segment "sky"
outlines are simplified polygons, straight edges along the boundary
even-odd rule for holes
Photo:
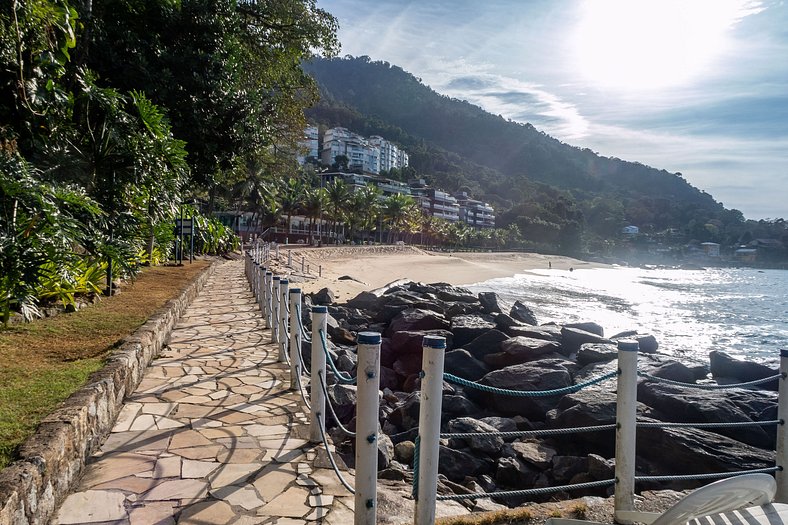
[[[402,67],[441,94],[468,101],[505,118],[528,123],[566,143],[609,156],[681,173],[689,182],[752,219],[788,217],[788,6],[781,0],[318,0],[318,6],[332,13],[340,23],[341,55],[366,56]]]

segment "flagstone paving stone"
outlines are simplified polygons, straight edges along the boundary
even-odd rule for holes
[[[79,488],[64,501],[52,523],[56,525],[84,524],[145,525],[201,525],[222,524],[245,525],[303,525],[352,523],[352,498],[330,471],[312,468],[312,463],[321,457],[308,441],[309,421],[298,393],[289,391],[289,369],[278,361],[278,347],[270,342],[271,337],[244,279],[242,260],[220,264],[177,325],[161,355],[152,362],[136,391],[129,395],[107,440],[89,462]],[[340,509],[336,519],[331,520],[335,507]]]

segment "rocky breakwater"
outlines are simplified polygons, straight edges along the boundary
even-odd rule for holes
[[[382,353],[379,460],[380,479],[412,481],[414,442],[418,424],[422,339],[426,334],[446,337],[445,372],[490,387],[526,391],[563,389],[617,371],[617,339],[636,339],[640,346],[638,370],[651,376],[684,383],[709,382],[709,374],[719,383],[735,383],[772,376],[778,372],[765,366],[738,361],[722,352],[712,352],[710,363],[684,363],[658,352],[658,343],[652,335],[629,332],[606,337],[603,327],[593,323],[539,324],[531,309],[523,303],[505,304],[495,293],[474,294],[465,289],[448,285],[400,281],[372,292],[364,292],[345,304],[334,304],[327,290],[305,297],[305,315],[312,303],[329,304],[329,351],[340,371],[356,374],[355,333],[372,330],[383,334]],[[614,430],[519,438],[491,436],[442,440],[440,448],[440,493],[488,492],[558,486],[614,478]],[[614,377],[568,394],[540,397],[511,397],[443,381],[441,432],[460,433],[552,429],[615,424],[617,383]],[[775,425],[724,428],[638,428],[637,433],[637,475],[663,475],[716,473],[774,466]],[[638,386],[638,421],[694,423],[757,422],[776,419],[776,384],[765,384],[760,389],[700,390],[641,376]],[[354,429],[355,386],[337,383],[328,393],[344,426]],[[353,464],[352,441],[336,428],[331,432],[346,462]],[[562,494],[558,496],[609,495],[612,487]],[[497,500],[499,504],[516,505],[537,498],[510,497]],[[471,508],[494,508],[497,504],[483,500],[467,502]],[[687,488],[702,483],[672,481],[669,488]],[[653,483],[638,485],[638,490],[663,487]]]

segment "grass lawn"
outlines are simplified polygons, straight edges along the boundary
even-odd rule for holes
[[[0,330],[0,469],[13,461],[16,447],[33,433],[40,420],[52,411],[73,392],[83,385],[90,374],[101,368],[108,354],[170,299],[176,297],[209,265],[210,261],[195,261],[192,265],[146,268],[131,285],[124,286],[121,293],[74,313],[60,315]]]

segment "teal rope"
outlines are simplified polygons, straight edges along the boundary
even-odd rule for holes
[[[765,378],[747,382],[726,385],[712,384],[705,384],[687,383],[659,377],[643,372],[638,371],[638,375],[647,379],[659,382],[690,388],[705,390],[722,390],[755,386],[770,382],[781,378],[785,378],[785,375],[781,373]]]
[[[340,383],[349,384],[356,384],[357,378],[349,375],[345,375],[337,369],[333,360],[327,349],[325,334],[320,328],[319,333],[323,350],[325,354],[327,363],[330,365],[332,372]]]
[[[557,389],[538,391],[524,391],[498,388],[471,381],[448,373],[444,373],[444,379],[450,382],[482,391],[494,394],[505,395],[517,397],[546,397],[562,395],[579,391],[588,386],[596,384],[617,376],[617,372],[611,372],[585,382]]]

